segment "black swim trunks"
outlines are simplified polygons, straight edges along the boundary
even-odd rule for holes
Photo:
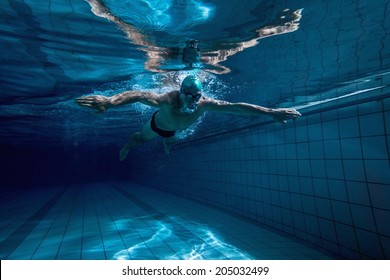
[[[153,114],[150,125],[152,130],[162,137],[167,138],[174,136],[176,132],[174,131],[169,131],[161,129],[156,126],[155,119],[155,115],[160,111],[157,111]]]

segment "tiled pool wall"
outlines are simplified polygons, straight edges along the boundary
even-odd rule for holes
[[[302,117],[285,125],[271,123],[182,144],[175,148],[170,155],[161,155],[151,158],[148,163],[150,168],[143,166],[139,169],[138,179],[164,190],[195,199],[290,234],[324,248],[345,258],[360,259],[390,259],[390,168],[389,164],[390,130],[390,100],[384,89],[380,89],[379,98],[371,98],[361,101],[355,96],[348,106],[341,107],[337,105],[323,110],[306,111]]]

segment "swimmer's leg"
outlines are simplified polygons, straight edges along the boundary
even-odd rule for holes
[[[177,142],[177,140],[175,136],[171,136],[173,137],[165,138],[163,139],[164,149],[165,149],[165,153],[168,154],[170,153],[170,150],[173,144]]]
[[[158,136],[155,132],[151,130],[150,123],[150,119],[144,126],[141,132],[137,132],[133,134],[128,142],[124,145],[120,151],[120,161],[121,161],[125,160],[127,156],[130,149],[135,146],[143,144],[148,141]]]

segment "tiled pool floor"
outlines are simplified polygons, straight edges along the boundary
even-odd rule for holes
[[[45,260],[60,259],[90,259],[94,260],[103,259],[305,259],[332,259],[332,256],[276,232],[190,200],[143,186],[131,183],[108,182],[91,184],[37,189],[29,191],[7,192],[1,195],[0,232],[0,259],[41,259]]]

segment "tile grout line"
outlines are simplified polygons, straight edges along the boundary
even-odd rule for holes
[[[7,259],[12,253],[34,229],[48,212],[59,200],[64,194],[68,190],[64,186],[59,192],[37,211],[31,216],[21,225],[15,230],[5,239],[0,243],[0,248],[2,248],[3,253],[1,253],[0,258],[3,259]]]
[[[151,206],[145,202],[135,197],[119,187],[115,185],[114,184],[115,189],[124,196],[146,211],[146,212],[150,212],[152,211],[158,214],[159,217],[164,218],[171,222],[171,223],[179,228],[182,232],[186,232],[187,235],[190,236],[196,240],[201,240],[199,241],[205,242],[204,240],[195,235],[190,231],[175,221],[170,218],[165,214],[160,211],[159,211]],[[227,259],[228,259],[224,254],[215,248],[212,248],[216,251]],[[182,241],[186,243],[192,248],[193,246],[184,240]],[[199,255],[203,257],[201,253],[198,252]],[[206,242],[209,246],[211,245]]]

